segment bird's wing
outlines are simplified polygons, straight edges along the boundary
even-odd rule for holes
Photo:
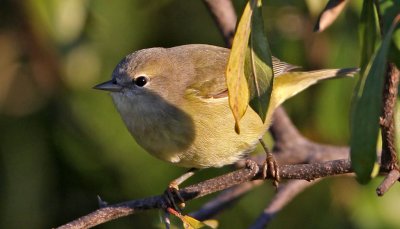
[[[296,69],[301,68],[298,66],[296,66],[285,62],[273,56],[272,57],[273,69],[274,73],[274,77],[277,77],[285,73],[293,70]]]
[[[195,70],[196,78],[193,83],[188,85],[188,91],[197,95],[203,98],[220,98],[227,97],[228,93],[225,76],[227,63],[228,61],[230,50],[225,48],[207,45],[190,45],[190,49],[186,48],[185,50],[189,50],[191,58],[193,61],[193,65]],[[275,77],[283,74],[299,67],[292,65],[282,61],[277,58],[272,57],[274,73]]]
[[[191,83],[188,84],[187,91],[192,94],[204,99],[217,98],[222,98],[228,96],[225,76],[227,61],[229,56],[230,50],[225,48],[215,46],[207,45],[191,45],[190,54],[191,59],[194,73],[196,76]]]

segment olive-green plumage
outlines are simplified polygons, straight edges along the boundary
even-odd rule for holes
[[[112,80],[96,86],[96,88],[111,91],[112,98],[128,129],[136,140],[144,149],[157,158],[185,167],[195,168],[218,167],[235,162],[247,153],[254,149],[258,141],[264,134],[268,128],[273,110],[283,102],[319,80],[352,74],[357,69],[335,69],[306,72],[287,72],[296,68],[275,58],[273,64],[275,79],[266,121],[264,124],[259,116],[249,107],[240,123],[241,131],[238,135],[234,129],[234,119],[228,103],[225,73],[230,49],[207,45],[194,44],[168,48],[153,48],[141,50],[128,55],[118,64],[113,73]]]

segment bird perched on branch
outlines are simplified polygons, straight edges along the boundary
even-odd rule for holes
[[[292,96],[321,80],[354,74],[357,69],[328,69],[306,72],[288,72],[296,67],[273,58],[273,68],[275,76],[268,114],[265,122],[249,107],[240,123],[242,131],[238,135],[233,128],[235,122],[228,103],[228,97],[225,74],[230,49],[208,45],[193,44],[169,48],[151,48],[137,51],[125,57],[117,66],[113,72],[111,80],[95,86],[95,89],[110,91],[115,105],[128,129],[139,145],[155,157],[182,167],[195,168],[220,167],[235,162],[254,149],[259,140],[269,127],[271,116],[276,107]]]
[[[160,159],[182,167],[197,168],[219,167],[234,163],[253,150],[258,142],[268,129],[273,111],[286,100],[321,80],[354,74],[358,69],[327,69],[307,72],[293,71],[296,67],[273,58],[273,69],[275,77],[267,115],[265,122],[249,107],[240,122],[241,130],[240,135],[234,131],[235,120],[229,107],[225,73],[230,50],[225,48],[208,45],[193,44],[169,48],[151,48],[137,51],[125,57],[116,67],[112,74],[111,80],[95,86],[96,89],[110,91],[115,105],[128,129],[139,145],[152,155]],[[187,178],[178,180],[171,186],[177,185]]]

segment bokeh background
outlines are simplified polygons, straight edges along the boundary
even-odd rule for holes
[[[122,57],[135,50],[149,47],[201,43],[223,46],[223,40],[208,11],[201,1],[169,0],[156,1],[90,0],[29,0],[23,1],[1,0],[0,12],[0,228],[48,228],[57,226],[97,209],[97,194],[109,204],[159,194],[165,189],[169,181],[186,171],[153,158],[138,147],[125,128],[107,93],[91,90],[92,86],[109,78],[114,67]],[[359,50],[357,26],[362,1],[350,1],[344,12],[326,32],[318,34],[312,32],[313,26],[326,1],[312,0],[300,1],[288,0],[284,1],[265,1],[264,14],[266,31],[274,55],[290,63],[309,69],[357,66],[359,62]],[[270,228],[294,228],[300,225],[309,228],[400,228],[400,186],[396,185],[385,197],[377,198],[374,190],[382,178],[377,179],[363,187],[350,177],[328,178],[304,192],[278,214]],[[347,145],[349,138],[349,110],[354,79],[345,79],[325,82],[310,89],[287,102],[285,107],[294,122],[304,135],[318,142],[341,145]],[[245,228],[250,225],[270,200],[274,190],[269,182],[248,194],[235,205],[218,216],[221,228]],[[97,228],[160,228],[159,211],[153,210],[115,220]],[[187,183],[191,183],[231,170],[227,168],[209,169],[201,172]],[[189,202],[185,211],[189,212],[196,209],[210,197]],[[233,2],[239,15],[244,5],[244,1],[238,0]]]

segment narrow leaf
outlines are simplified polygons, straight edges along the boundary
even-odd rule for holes
[[[266,118],[273,85],[273,77],[272,58],[267,38],[264,32],[264,27],[262,13],[262,0],[257,0],[257,6],[254,10],[251,23],[250,46],[246,56],[245,67],[245,75],[248,83],[250,95],[250,100],[249,104],[252,108],[260,117],[264,122]]]
[[[364,87],[366,74],[364,74],[366,68],[375,50],[375,46],[378,32],[377,27],[377,18],[375,12],[374,4],[373,0],[364,0],[363,3],[359,27],[359,36],[361,48],[360,74],[353,94],[351,110],[351,128],[358,127],[354,124],[357,118],[356,115],[357,104],[360,96],[359,93],[362,89]],[[369,161],[367,168],[367,170],[372,169]],[[355,131],[351,130],[353,136]]]
[[[375,45],[377,40],[378,32],[377,23],[378,25],[377,19],[376,12],[375,14],[374,0],[363,0],[363,6],[361,14],[359,30],[359,35],[361,47],[361,72],[360,76],[363,76],[364,71],[372,56],[375,50]],[[359,82],[363,81],[360,78]]]
[[[398,52],[400,49],[400,30],[399,28],[397,29],[396,30],[393,36],[393,41],[395,49],[397,49]]]
[[[393,34],[393,39],[392,44],[390,50],[389,57],[389,61],[394,63],[397,67],[398,68],[400,69],[400,28],[397,28],[396,33],[397,34]],[[397,42],[398,44],[395,43]]]
[[[387,59],[393,31],[400,19],[400,15],[398,15],[393,22],[389,30],[385,36],[377,51],[375,52],[360,79],[365,79],[365,82],[359,83],[360,86],[354,97],[355,100],[353,104],[354,107],[352,116],[351,131],[351,137],[350,141],[352,166],[357,175],[359,183],[367,183],[371,178],[371,174],[376,158],[377,139],[379,130],[379,118],[381,111],[382,93],[384,82],[384,75],[387,63]]]
[[[182,221],[184,225],[184,228],[189,229],[197,229],[207,227],[207,228],[211,228],[211,227],[200,221],[192,217],[186,215],[182,215],[180,218]]]
[[[197,229],[206,227],[209,228],[216,228],[218,225],[218,221],[210,219],[211,220],[206,220],[202,222],[192,217],[187,215],[183,215],[179,212],[171,208],[167,208],[168,213],[169,213],[177,217],[182,221],[184,228],[189,229]]]
[[[314,28],[314,32],[321,32],[323,31],[333,23],[343,10],[348,1],[344,0],[329,0],[329,1],[324,9],[321,13],[316,24]]]
[[[381,8],[383,20],[383,29],[384,33],[389,29],[391,24],[393,20],[400,11],[400,1],[396,0],[398,1],[386,1],[381,3]],[[397,27],[393,33],[392,40],[392,47],[390,48],[389,61],[395,63],[398,69],[399,67],[400,69],[400,26],[397,26]]]
[[[239,122],[245,113],[248,105],[249,99],[249,93],[248,86],[244,72],[244,65],[247,47],[251,29],[251,19],[253,12],[253,10],[256,6],[256,0],[250,0],[246,5],[243,13],[237,27],[236,33],[234,37],[231,52],[229,57],[227,69],[226,74],[227,85],[229,96],[229,104],[233,114],[236,122],[235,127],[236,132],[239,133]]]

